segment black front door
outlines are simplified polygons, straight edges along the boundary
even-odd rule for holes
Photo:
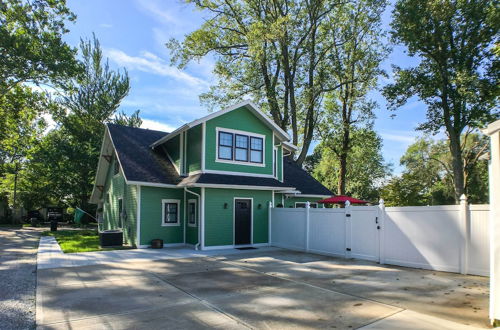
[[[251,244],[251,200],[247,199],[236,199],[235,202],[235,245]]]

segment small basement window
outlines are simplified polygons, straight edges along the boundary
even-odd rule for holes
[[[179,216],[180,204],[180,200],[176,200],[166,199],[162,201],[162,226],[176,226],[180,225]]]

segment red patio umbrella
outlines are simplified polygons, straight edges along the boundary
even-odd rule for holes
[[[348,201],[352,204],[364,204],[369,203],[369,202],[357,199],[349,196],[341,195],[336,195],[338,196],[333,196],[329,198],[318,201],[318,203],[329,204],[345,204],[346,201]]]

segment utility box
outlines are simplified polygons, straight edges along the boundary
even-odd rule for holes
[[[111,247],[122,246],[123,244],[123,234],[122,230],[107,230],[99,232],[100,247]]]

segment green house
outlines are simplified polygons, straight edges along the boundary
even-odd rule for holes
[[[201,249],[231,248],[237,246],[264,246],[269,244],[269,209],[271,204],[279,207],[303,207],[308,200],[314,208],[316,201],[333,194],[287,157],[297,148],[289,142],[289,136],[253,104],[244,102],[183,125],[171,133],[108,124],[104,136],[91,202],[97,204],[101,230],[122,228],[125,243],[141,248],[150,246],[152,239],[162,239],[166,246],[191,245]]]

